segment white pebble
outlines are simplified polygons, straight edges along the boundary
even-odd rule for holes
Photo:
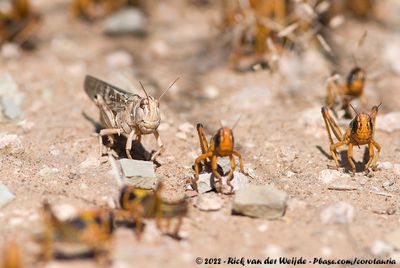
[[[393,252],[393,247],[385,242],[384,242],[380,240],[375,240],[377,241],[374,241],[371,247],[371,253],[375,256],[382,256],[387,255]]]
[[[384,169],[385,170],[389,170],[393,168],[393,164],[390,162],[381,162],[383,163],[378,163],[378,168]]]
[[[178,130],[181,132],[188,133],[193,133],[194,129],[194,126],[188,122],[184,122],[186,123],[181,124],[178,126]]]
[[[194,202],[194,206],[201,210],[206,211],[216,211],[222,208],[223,204],[223,200],[217,195],[207,194],[203,194],[198,196],[195,203]]]
[[[328,184],[341,177],[341,173],[339,171],[335,170],[327,169],[323,169],[325,170],[320,171],[318,179],[322,181],[323,183]]]
[[[355,210],[353,206],[345,202],[338,202],[326,208],[321,212],[320,216],[322,223],[327,224],[345,224],[350,223],[354,220],[355,214]]]
[[[45,165],[39,172],[39,174],[40,176],[45,177],[59,172],[60,171],[56,168],[51,168]]]
[[[116,51],[111,53],[107,55],[106,60],[108,67],[112,68],[113,69],[118,69],[131,66],[133,63],[133,59],[130,53],[126,52],[127,51],[119,50],[121,51]]]
[[[18,154],[24,152],[24,149],[22,143],[20,139],[17,134],[12,134],[0,133],[0,151],[5,151],[6,153],[13,154]]]

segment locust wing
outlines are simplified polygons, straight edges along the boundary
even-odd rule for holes
[[[84,86],[85,91],[91,100],[94,101],[96,100],[96,95],[100,95],[104,100],[106,105],[115,113],[124,110],[126,106],[129,99],[133,96],[137,95],[126,91],[114,86],[107,83],[101,80],[89,75],[87,75],[85,79]]]

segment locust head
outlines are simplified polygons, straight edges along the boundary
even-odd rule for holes
[[[350,125],[352,133],[360,137],[373,136],[376,116],[380,105],[378,106],[374,106],[370,114],[366,113],[359,113],[350,103],[350,105],[356,113],[357,114],[355,118],[350,122]]]
[[[132,114],[134,115],[132,119],[136,124],[142,134],[148,134],[152,133],[157,129],[159,125],[161,120],[159,107],[160,105],[160,101],[162,97],[172,86],[179,78],[177,78],[167,89],[163,91],[158,99],[156,99],[148,94],[144,87],[142,83],[140,82],[142,88],[146,96],[146,97],[141,99],[133,108]]]

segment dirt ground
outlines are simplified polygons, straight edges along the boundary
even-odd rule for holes
[[[17,155],[0,154],[0,180],[15,194],[16,198],[0,210],[0,235],[2,242],[13,237],[22,242],[26,267],[96,267],[96,262],[86,261],[52,262],[47,264],[35,263],[33,255],[35,248],[30,241],[31,234],[40,227],[39,210],[44,199],[55,205],[73,205],[77,210],[106,204],[118,189],[109,162],[98,162],[98,146],[94,125],[88,118],[98,120],[98,110],[83,91],[83,81],[86,74],[94,75],[122,88],[130,88],[139,91],[137,80],[143,81],[150,93],[156,96],[178,76],[180,80],[161,101],[162,122],[160,133],[167,149],[159,159],[160,165],[156,170],[157,177],[166,184],[165,198],[175,200],[185,196],[186,179],[194,174],[191,167],[200,150],[195,129],[184,137],[177,134],[179,125],[203,123],[209,135],[219,129],[219,119],[230,127],[240,115],[240,121],[234,130],[236,146],[244,156],[245,167],[252,175],[251,183],[273,185],[289,195],[289,206],[283,218],[272,221],[231,215],[233,195],[220,195],[224,202],[223,209],[213,212],[203,212],[193,206],[194,198],[190,200],[189,213],[183,222],[181,242],[161,234],[150,221],[141,241],[137,241],[130,230],[120,229],[116,233],[112,267],[197,267],[195,257],[232,258],[292,257],[337,259],[356,258],[373,258],[371,247],[377,239],[384,241],[390,233],[400,228],[399,211],[391,215],[380,213],[394,207],[399,210],[400,190],[394,169],[381,170],[368,177],[361,172],[364,148],[355,148],[355,159],[359,162],[356,177],[344,176],[345,181],[357,186],[357,190],[345,191],[330,190],[319,175],[333,162],[329,155],[329,144],[320,111],[326,93],[325,80],[333,69],[316,49],[310,49],[301,54],[287,52],[282,55],[279,72],[262,71],[237,73],[226,62],[226,52],[218,48],[215,26],[219,13],[213,6],[195,7],[189,1],[171,0],[156,4],[150,20],[150,34],[145,37],[107,37],[102,34],[101,23],[87,23],[69,18],[67,12],[68,1],[41,1],[33,1],[45,16],[45,21],[38,34],[40,43],[36,51],[22,53],[20,59],[0,59],[0,73],[10,73],[25,97],[21,107],[25,120],[23,124],[13,121],[0,123],[0,132],[17,134],[22,141],[25,152]],[[368,34],[365,44],[356,54],[361,64],[377,59],[368,74],[365,111],[382,102],[378,117],[400,109],[399,75],[391,68],[393,47],[398,49],[400,38],[397,24],[390,26],[372,21],[347,20],[335,33],[341,41],[342,74],[352,67],[351,54],[355,43],[366,29]],[[378,129],[374,135],[382,147],[380,162],[399,163],[400,141],[398,132],[389,132]],[[320,215],[323,209],[339,201],[343,201],[354,206],[354,220],[348,224],[323,224]],[[116,51],[127,51],[132,57],[133,63],[111,64],[109,57]],[[157,148],[153,136],[143,137],[143,146],[150,151]],[[400,264],[400,250],[391,254]],[[388,181],[395,183],[385,190],[382,185]],[[398,2],[389,1],[395,8],[400,9]],[[284,158],[288,151],[295,156]]]

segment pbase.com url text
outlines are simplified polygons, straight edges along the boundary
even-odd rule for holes
[[[220,264],[237,265],[245,266],[256,265],[275,264],[300,265],[314,264],[317,265],[395,265],[396,261],[390,258],[386,259],[364,259],[360,258],[348,259],[334,259],[316,258],[308,259],[301,257],[288,257],[270,258],[270,257],[263,259],[252,258],[238,257],[216,258],[209,258],[197,257],[195,260],[196,264],[201,265],[201,264],[208,265],[216,265]]]

